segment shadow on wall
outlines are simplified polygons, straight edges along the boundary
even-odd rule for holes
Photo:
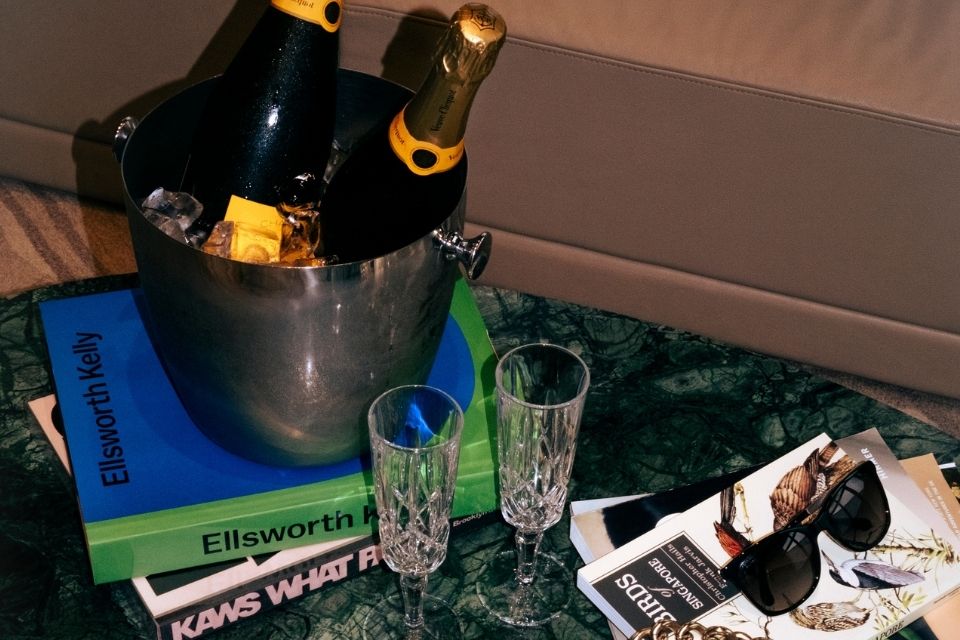
[[[399,22],[398,28],[387,47],[381,60],[382,68],[381,77],[411,89],[416,90],[424,79],[431,61],[432,55],[449,17],[434,10],[415,10],[416,15],[407,16]]]
[[[83,197],[122,204],[122,186],[119,167],[112,154],[114,135],[121,120],[127,116],[142,118],[154,107],[187,87],[212,76],[222,73],[265,10],[267,3],[262,0],[238,0],[184,78],[158,87],[121,105],[98,120],[88,119],[74,132],[72,148],[73,159],[76,167],[76,181],[78,194]]]
[[[118,123],[126,116],[141,118],[163,101],[192,85],[223,72],[249,34],[269,4],[263,0],[238,0],[184,78],[155,88],[124,103],[98,119],[88,119],[74,132],[72,150],[76,171],[77,190],[80,196],[112,203],[123,203],[122,184],[119,167],[111,152]],[[410,88],[418,87],[427,71],[433,50],[449,17],[432,10],[424,9],[402,19],[381,60],[382,69],[366,71],[380,74],[384,78]],[[348,12],[345,22],[351,18]]]

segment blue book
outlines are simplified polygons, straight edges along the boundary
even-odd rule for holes
[[[41,303],[41,312],[94,579],[101,583],[211,563],[298,546],[368,534],[375,529],[376,515],[366,455],[335,464],[310,467],[272,467],[234,455],[207,438],[191,421],[169,381],[144,327],[140,290],[130,289]],[[468,286],[461,280],[456,285],[450,314],[428,383],[449,392],[464,409],[465,420],[453,517],[460,517],[496,509],[494,444],[495,416],[491,359],[496,357]]]

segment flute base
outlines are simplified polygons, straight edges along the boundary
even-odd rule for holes
[[[362,630],[362,640],[408,639],[413,640],[428,640],[458,638],[462,636],[459,618],[445,601],[427,594],[423,594],[423,611],[424,625],[412,630],[405,624],[402,600],[399,594],[395,594],[382,600],[374,606],[363,621]]]
[[[517,556],[513,550],[498,553],[477,577],[477,593],[483,607],[503,623],[519,627],[538,627],[546,624],[561,613],[570,600],[573,582],[573,575],[556,556],[542,553],[537,554],[536,576],[531,584],[521,585],[517,579]]]

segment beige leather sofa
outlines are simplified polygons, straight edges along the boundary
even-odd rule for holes
[[[492,0],[507,20],[511,37],[476,103],[467,135],[471,164],[468,205],[470,230],[492,230],[496,248],[483,282],[579,302],[694,331],[752,349],[935,393],[960,397],[960,5],[953,0],[866,0],[862,2],[635,0]],[[119,174],[109,149],[113,130],[123,115],[139,115],[181,88],[221,71],[265,5],[265,0],[79,0],[61,3],[13,3],[0,19],[0,174],[119,202]],[[342,65],[416,86],[437,33],[437,25],[459,5],[458,0],[349,0],[342,36]]]

